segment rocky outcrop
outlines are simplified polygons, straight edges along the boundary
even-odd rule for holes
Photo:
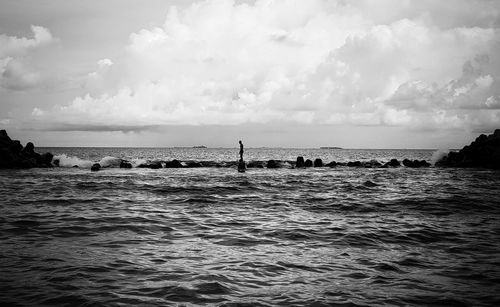
[[[314,160],[314,167],[323,167],[323,163],[321,159],[318,158]]]
[[[313,167],[313,163],[312,160],[308,159],[307,159],[304,164],[304,167]]]
[[[302,156],[298,156],[296,160],[296,162],[295,167],[300,168],[300,167],[304,167],[305,166],[305,162],[303,157]]]
[[[52,161],[53,155],[50,153],[40,154],[35,152],[35,145],[29,141],[24,148],[19,140],[11,140],[6,131],[4,130],[0,130],[0,169],[4,168],[15,169],[21,169],[39,167],[52,167]]]
[[[496,169],[500,169],[500,129],[496,129],[493,134],[487,136],[483,134],[476,138],[471,144],[464,147],[459,152],[451,152],[435,164],[436,166],[453,167],[472,167]]]

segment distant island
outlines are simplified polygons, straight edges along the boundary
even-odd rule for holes
[[[202,145],[200,146],[193,146],[193,148],[207,148],[207,147]]]
[[[340,147],[320,147],[320,149],[343,149]]]

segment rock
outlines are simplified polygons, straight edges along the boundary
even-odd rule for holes
[[[158,169],[162,168],[162,165],[160,161],[153,161],[149,162],[143,163],[137,166],[139,168],[143,168]]]
[[[382,165],[381,163],[376,160],[369,160],[371,161],[364,162],[363,165],[366,168],[374,168],[381,167]]]
[[[280,168],[280,166],[278,162],[274,160],[269,160],[267,163],[267,168]]]
[[[41,160],[43,164],[48,166],[52,166],[52,162],[53,156],[51,153],[48,152],[41,155]],[[59,164],[59,160],[57,160],[58,162]]]
[[[295,167],[300,168],[300,167],[304,167],[305,166],[304,163],[305,165],[304,158],[302,156],[298,156],[296,160],[296,162]]]
[[[91,171],[99,171],[101,167],[102,166],[98,163],[96,163],[91,166]]]
[[[260,161],[251,161],[247,164],[247,168],[264,168],[264,162]]]
[[[181,162],[175,159],[171,161],[167,161],[165,164],[165,168],[182,168],[183,166]]]
[[[79,166],[78,165],[74,165],[71,167],[75,168],[79,168]]]
[[[33,155],[35,154],[34,150],[34,146],[33,143],[29,142],[28,142],[24,148],[23,147],[22,152],[29,155]]]
[[[122,160],[119,167],[122,168],[132,168],[132,164],[129,162],[125,160]]]
[[[5,130],[0,130],[0,168],[21,168],[44,167],[52,167],[51,163],[53,156],[49,153],[42,155],[39,154],[34,151],[35,147],[32,142],[28,142],[24,148],[19,140],[13,140],[10,138]]]
[[[326,164],[326,166],[332,168],[337,166],[337,162],[335,161],[331,161],[330,163]]]
[[[414,160],[412,161],[408,159],[404,159],[402,162],[404,166],[412,168],[429,167],[430,165],[430,163],[429,163],[424,160]]]
[[[455,167],[472,167],[496,169],[500,169],[500,129],[496,129],[493,134],[487,136],[483,134],[478,137],[470,145],[464,146],[459,152],[451,152],[436,163],[436,166]]]
[[[361,162],[359,161],[355,161],[353,162],[351,161],[347,163],[347,166],[350,167],[359,167],[363,166]]]
[[[397,167],[401,166],[400,162],[396,159],[391,159],[389,162],[385,163],[382,167],[384,168],[393,167]]]
[[[318,158],[314,160],[314,167],[323,167],[323,163],[321,159]]]
[[[238,171],[240,172],[244,172],[246,169],[246,165],[243,159],[240,159],[238,165]]]
[[[198,168],[204,166],[199,162],[189,161],[191,162],[187,162],[186,165],[187,168]]]
[[[56,159],[51,162],[57,167],[61,166],[60,165],[60,160],[58,159]]]
[[[313,167],[313,163],[312,160],[308,159],[307,159],[304,164],[304,167]]]
[[[15,154],[19,154],[22,151],[23,147],[20,142],[21,141],[15,140],[10,144],[10,151]]]

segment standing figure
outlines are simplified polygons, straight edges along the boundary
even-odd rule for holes
[[[239,151],[240,157],[240,161],[243,161],[243,152],[244,152],[243,148],[243,144],[241,140],[239,141],[240,147],[240,153]]]

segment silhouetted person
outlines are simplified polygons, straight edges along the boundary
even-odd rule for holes
[[[240,157],[240,161],[243,161],[243,152],[244,154],[243,144],[241,140],[239,141],[240,147],[240,153],[239,151]]]

